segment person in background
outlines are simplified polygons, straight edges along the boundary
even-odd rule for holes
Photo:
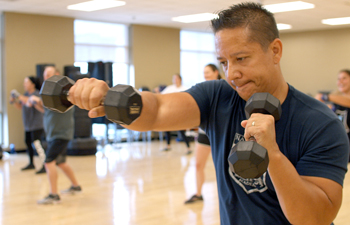
[[[156,86],[153,90],[154,93],[160,94],[166,87],[166,85],[158,85],[160,86]]]
[[[38,174],[45,173],[44,161],[45,159],[45,151],[42,145],[42,140],[44,136],[43,121],[43,113],[39,110],[38,106],[30,101],[29,100],[31,96],[40,96],[39,93],[40,87],[39,80],[33,76],[25,77],[23,85],[25,92],[22,96],[17,90],[12,90],[10,96],[10,103],[14,105],[18,109],[22,110],[22,116],[25,132],[25,142],[27,147],[27,151],[29,158],[29,164],[21,169],[22,171],[27,170],[35,169],[33,158],[34,156],[34,148],[35,148],[39,156],[41,163],[40,169],[35,173]]]
[[[180,74],[174,74],[172,80],[173,84],[168,86],[162,91],[161,90],[161,94],[167,94],[171,93],[182,92],[186,90],[188,88],[185,88],[182,84],[182,78]],[[179,130],[178,132],[178,136],[180,136],[185,143],[187,148],[186,154],[189,155],[192,153],[189,142],[188,138],[185,133],[185,130]],[[167,142],[167,147],[162,150],[164,151],[170,151],[171,149],[171,133],[170,131],[166,131],[165,134],[165,138]]]
[[[349,113],[350,109],[350,70],[346,69],[340,70],[337,76],[337,84],[338,90],[335,91],[330,93],[319,93],[314,97],[317,99],[322,102],[326,103],[338,116],[341,121],[342,121],[347,133],[350,142],[350,117]],[[348,161],[350,162],[350,156]],[[349,151],[350,153],[350,148]]]
[[[73,194],[79,192],[82,190],[71,167],[66,161],[67,146],[70,140],[73,139],[74,133],[74,107],[73,107],[64,113],[55,112],[43,107],[43,103],[40,97],[33,96],[31,100],[44,112],[44,127],[48,144],[45,162],[45,167],[46,169],[50,187],[50,194],[36,203],[41,204],[51,204],[60,203],[60,197],[58,194],[58,186],[57,188],[58,174],[56,164],[61,169],[71,182],[71,186],[67,189],[60,192],[64,194]],[[49,66],[44,69],[44,81],[51,77],[59,74],[55,67]]]
[[[209,138],[201,128],[199,128],[198,131],[198,135],[197,140],[195,146],[196,171],[196,187],[197,192],[191,198],[184,202],[187,204],[199,201],[203,201],[202,191],[202,187],[205,180],[205,176],[204,169],[208,158],[211,151]],[[206,81],[216,80],[220,80],[221,78],[219,71],[216,65],[212,64],[209,64],[204,67],[204,77]]]

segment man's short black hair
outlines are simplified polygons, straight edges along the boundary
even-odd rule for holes
[[[266,10],[261,4],[257,3],[249,2],[245,2],[247,3],[242,3],[231,6],[230,8],[219,12],[218,17],[212,20],[211,23],[214,33],[224,29],[237,28],[239,27],[248,29],[250,33],[249,32],[250,41],[260,43],[261,47],[266,50],[269,44],[274,40],[279,37],[279,32],[277,28],[276,22],[272,13]]]

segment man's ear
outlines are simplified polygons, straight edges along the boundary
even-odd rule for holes
[[[273,60],[275,64],[278,64],[280,62],[282,55],[282,43],[280,39],[278,38],[276,38],[270,45],[270,49],[272,50],[273,54]]]

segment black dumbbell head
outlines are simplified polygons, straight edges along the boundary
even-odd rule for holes
[[[231,150],[228,160],[229,162],[230,170],[234,172],[238,175],[244,178],[257,178],[263,175],[267,170],[269,160],[266,149],[261,146],[254,141],[241,141],[236,144]]]
[[[141,96],[136,89],[131,86],[127,85],[118,85],[111,88],[108,92],[104,101],[105,112],[108,119],[116,123],[129,125],[136,119],[140,116],[142,108],[142,101]]]
[[[65,76],[61,76],[55,75],[51,77],[44,81],[43,85],[40,91],[41,99],[42,97],[43,104],[46,108],[63,113],[69,109],[73,106],[67,99],[67,94],[69,90],[74,84],[75,82],[71,79]]]
[[[272,115],[275,119],[275,121],[279,120],[281,116],[282,111],[280,103],[280,101],[275,97],[269,93],[256,93],[251,96],[247,102],[245,108],[245,112],[248,119],[252,113],[258,113],[268,114]]]
[[[267,150],[263,147],[254,141],[241,141],[236,144],[232,149],[228,159],[231,172],[232,171],[244,178],[258,178],[266,172],[268,165],[269,160]],[[273,116],[276,121],[280,119],[282,110],[279,100],[272,95],[268,93],[255,93],[247,102],[245,108],[245,112],[248,119],[253,113],[258,113],[269,114]]]

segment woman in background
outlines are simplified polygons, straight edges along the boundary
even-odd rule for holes
[[[37,105],[29,101],[29,97],[33,95],[40,97],[39,91],[40,89],[40,84],[37,78],[33,76],[29,76],[24,79],[23,85],[25,92],[23,95],[18,93],[15,89],[11,91],[10,99],[10,103],[14,105],[18,109],[22,110],[22,116],[25,132],[25,142],[27,146],[27,151],[29,158],[29,164],[20,170],[26,170],[35,169],[33,160],[34,152],[33,146],[34,146],[40,158],[41,162],[41,169],[36,172],[38,174],[46,172],[44,167],[45,153],[41,141],[43,137],[44,133],[43,124],[43,113],[37,109]]]
[[[191,198],[186,201],[185,200],[185,204],[192,203],[198,201],[203,201],[202,192],[202,187],[205,179],[205,175],[204,170],[207,160],[211,151],[210,143],[208,138],[204,131],[203,130],[199,128],[197,141],[196,142],[195,148],[196,170],[196,182],[197,192]],[[218,68],[213,64],[209,64],[205,66],[204,71],[204,77],[206,81],[214,80],[218,80],[221,79]]]
[[[339,118],[343,123],[348,136],[350,142],[350,118],[349,114],[350,108],[350,70],[344,69],[338,73],[337,82],[337,84],[338,90],[330,93],[321,93],[317,94],[315,98],[325,103],[337,114]],[[350,161],[350,155],[349,157],[349,163]]]

